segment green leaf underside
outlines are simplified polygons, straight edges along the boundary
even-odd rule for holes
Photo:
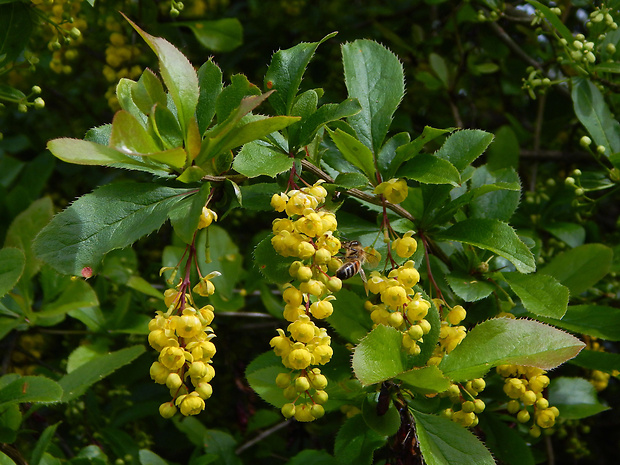
[[[449,161],[442,159],[430,154],[419,154],[402,166],[397,173],[397,177],[404,177],[428,184],[450,184],[456,187],[461,182],[459,171]]]
[[[62,402],[68,402],[84,394],[89,387],[123,366],[126,365],[134,360],[145,351],[145,347],[137,345],[106,354],[82,365],[60,379],[59,383],[63,390]]]
[[[498,220],[479,218],[471,218],[457,223],[440,234],[440,240],[461,242],[476,246],[493,252],[509,260],[522,273],[529,273],[535,271],[536,265],[533,255],[525,244],[519,238],[511,226]]]
[[[530,312],[540,316],[544,316],[554,318],[562,318],[566,311],[569,299],[569,290],[555,279],[551,276],[538,273],[533,275],[525,275],[515,272],[502,274],[512,289],[522,301],[524,307]]]
[[[378,154],[385,138],[394,114],[404,95],[404,74],[402,65],[396,56],[390,51],[378,43],[370,40],[357,40],[342,46],[342,51],[345,79],[349,97],[357,99],[360,103],[362,108],[361,112],[348,118],[349,124],[355,129],[360,141],[374,153]]]
[[[587,380],[583,378],[578,378],[560,377],[553,380],[549,388],[548,397],[550,404],[557,407],[560,411],[563,418],[567,420],[574,420],[588,417],[609,409],[609,407],[602,405],[598,400],[595,387]]]
[[[283,395],[283,391],[275,385],[274,380],[278,374],[288,371],[282,364],[281,358],[275,355],[272,351],[268,351],[255,358],[247,367],[245,373],[247,381],[255,392],[264,400],[277,408],[281,408],[284,404],[288,402]]]
[[[478,279],[465,272],[454,272],[446,276],[446,280],[453,292],[467,302],[472,302],[480,300],[491,294],[495,288],[490,282]]]
[[[407,362],[405,353],[401,349],[402,333],[395,329],[384,325],[379,325],[364,337],[356,347],[352,360],[352,366],[355,374],[362,384],[369,385],[378,383],[392,378],[408,370]]]
[[[544,318],[536,318],[563,329],[573,332],[612,341],[620,341],[620,309],[613,307],[598,305],[576,305],[569,306],[562,319]]]
[[[272,147],[260,142],[249,142],[243,146],[235,157],[233,164],[233,169],[242,174],[250,178],[264,175],[274,177],[278,174],[291,169],[294,160],[287,155],[273,149]]]
[[[540,270],[540,273],[550,275],[557,279],[559,282],[568,287],[572,296],[577,296],[591,288],[610,271],[613,258],[613,251],[608,247],[601,244],[586,244],[562,253],[558,255],[546,266]]]
[[[449,354],[444,357],[439,367],[452,381],[463,381],[483,376],[492,367],[503,364],[510,364],[532,366],[548,370],[556,367],[577,355],[585,344],[573,336],[550,326],[535,321],[523,319],[495,318],[484,322],[470,330],[464,340]]]
[[[450,380],[446,377],[443,374],[439,368],[435,366],[428,366],[420,368],[415,368],[409,371],[396,376],[396,378],[401,380],[407,385],[412,387],[418,392],[425,394],[437,393],[445,391],[451,384]]]
[[[573,78],[572,98],[575,112],[580,121],[586,128],[592,137],[597,146],[601,145],[605,147],[607,156],[620,151],[620,123],[612,114],[601,92],[591,80],[582,78]]]
[[[141,29],[134,23],[125,16],[127,20],[142,37],[155,53],[159,59],[160,71],[164,82],[175,104],[183,132],[186,133],[190,120],[194,115],[198,100],[199,94],[199,90],[197,74],[189,60],[182,53],[166,40],[161,38],[152,36]]]
[[[143,184],[126,182],[106,185],[97,189],[93,193],[84,195],[65,210],[54,217],[35,239],[34,250],[38,257],[49,264],[61,273],[79,275],[84,267],[97,268],[103,256],[111,250],[126,247],[141,237],[159,228],[165,221],[171,208],[196,189],[171,188],[154,184]]]
[[[24,253],[20,249],[14,248],[4,248],[0,250],[0,297],[2,297],[14,288],[23,273],[26,261]]]
[[[465,428],[448,419],[434,415],[425,414],[417,411],[412,411],[415,420],[417,436],[425,462],[429,465],[447,465],[451,464],[468,465],[494,465],[495,461],[489,452],[478,438]]]
[[[11,404],[27,402],[42,402],[47,403],[60,401],[63,394],[63,390],[57,382],[43,376],[27,376],[23,377],[19,376],[13,381],[4,386],[0,390],[0,407],[5,407]]]

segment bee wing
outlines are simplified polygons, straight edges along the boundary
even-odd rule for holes
[[[375,249],[371,247],[367,247],[365,248],[366,258],[366,264],[367,264],[369,268],[374,268],[378,266],[381,260],[381,254]]]

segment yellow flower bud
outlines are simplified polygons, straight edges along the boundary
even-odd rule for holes
[[[180,404],[180,409],[181,413],[185,416],[196,415],[202,411],[205,407],[205,403],[198,393],[194,391],[183,398]]]

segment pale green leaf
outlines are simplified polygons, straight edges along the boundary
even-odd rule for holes
[[[160,71],[164,82],[175,104],[183,132],[186,133],[190,120],[194,115],[198,100],[199,90],[197,74],[189,60],[176,48],[166,40],[161,38],[152,36],[141,29],[134,23],[125,16],[127,20],[142,37],[155,53],[159,60]]]
[[[375,180],[375,170],[373,154],[369,148],[354,137],[340,129],[334,131],[328,130],[329,134],[344,158],[344,159],[363,171],[370,180]]]
[[[424,460],[429,465],[495,465],[495,460],[483,444],[475,435],[465,428],[448,419],[439,416],[426,414],[414,410],[412,413],[415,420],[417,437]]]
[[[463,341],[449,354],[445,355],[439,366],[443,373],[454,381],[464,381],[483,376],[490,369],[501,364],[508,364],[532,366],[547,370],[554,368],[576,356],[585,344],[573,336],[555,328],[535,321],[523,319],[497,318],[481,323],[469,331]]]
[[[404,350],[401,350],[402,333],[393,328],[382,325],[378,325],[365,337],[360,342],[356,347],[352,360],[353,371],[362,384],[367,385],[375,384],[392,378],[408,370],[407,361]]]
[[[427,366],[419,368],[414,368],[395,377],[424,395],[442,392],[446,390],[451,384],[450,380],[445,376],[443,374],[440,369],[435,366]]]

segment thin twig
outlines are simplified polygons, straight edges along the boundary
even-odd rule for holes
[[[286,420],[261,433],[254,438],[243,444],[235,451],[236,455],[240,454],[247,449],[274,433],[288,425],[290,422],[290,420]]]
[[[345,190],[347,194],[375,205],[382,206],[381,198],[378,196],[372,195],[355,188]],[[322,170],[306,160],[302,160],[302,166],[307,170],[329,183],[335,183],[334,179]],[[386,202],[386,207],[406,219],[415,222],[415,218],[406,210],[402,206]]]

